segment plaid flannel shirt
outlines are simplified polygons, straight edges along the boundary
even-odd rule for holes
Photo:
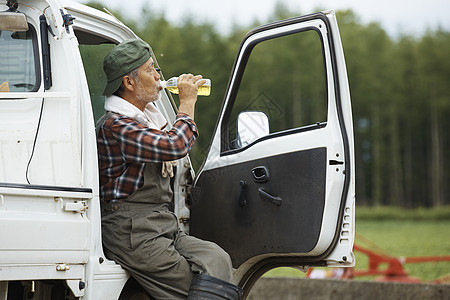
[[[123,201],[144,184],[143,172],[146,162],[159,162],[175,160],[186,156],[198,135],[196,124],[187,114],[178,114],[171,130],[166,131],[151,129],[141,124],[132,118],[115,113],[111,113],[103,121],[98,130],[97,137],[100,183],[100,198],[107,202],[114,200]]]

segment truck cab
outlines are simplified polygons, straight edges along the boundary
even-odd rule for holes
[[[355,184],[352,113],[345,63],[336,17],[332,10],[263,25],[249,32],[240,45],[205,162],[195,174],[188,155],[179,161],[174,180],[174,211],[180,222],[181,229],[195,236],[216,242],[230,254],[235,270],[235,282],[244,289],[246,296],[256,280],[268,270],[281,266],[309,267],[314,266],[353,267]],[[104,256],[102,246],[95,121],[104,113],[103,88],[106,80],[102,70],[103,58],[114,46],[124,40],[137,37],[134,32],[111,15],[72,1],[60,0],[22,0],[15,9],[13,0],[1,7],[0,26],[0,201],[0,299],[127,299],[138,294],[147,297],[121,266]],[[155,104],[171,123],[175,118],[176,112],[170,93],[163,91],[160,99]],[[261,57],[279,60],[279,80],[270,79]],[[289,46],[292,55],[280,56],[277,48]],[[305,68],[305,60],[309,60],[314,56],[314,69]],[[259,75],[259,86],[247,79]]]

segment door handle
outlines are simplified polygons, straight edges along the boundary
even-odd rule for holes
[[[240,184],[240,189],[239,202],[239,206],[241,207],[245,207],[247,204],[246,193],[247,183],[245,181],[241,180],[239,184]]]
[[[253,176],[254,181],[259,183],[263,183],[268,181],[269,179],[269,173],[268,169],[264,166],[260,166],[253,168],[251,172]]]
[[[282,200],[280,197],[276,196],[274,196],[268,193],[265,189],[260,187],[261,188],[258,188],[259,195],[262,199],[267,200],[277,205],[277,206],[281,206],[282,202]]]

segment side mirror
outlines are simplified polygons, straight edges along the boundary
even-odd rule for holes
[[[264,112],[258,111],[244,111],[239,114],[237,121],[237,145],[239,148],[244,147],[250,144],[256,140],[270,133],[269,126],[269,120],[267,116]]]

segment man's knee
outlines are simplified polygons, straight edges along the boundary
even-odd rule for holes
[[[205,273],[212,276],[219,278],[226,281],[231,281],[233,280],[231,259],[227,252],[215,243],[199,239],[195,237],[184,235],[186,234],[180,234],[179,238],[176,245],[177,249],[180,253],[183,256],[188,260],[191,265],[191,268],[193,272]]]
[[[215,250],[214,252],[215,256],[215,260],[216,260],[220,263],[226,266],[231,267],[231,259],[228,253],[220,247],[217,245],[215,245]]]
[[[232,268],[232,264],[231,259],[228,253],[216,244],[211,243],[210,251],[208,256],[210,262],[206,263],[207,269],[207,273],[212,276],[229,282],[233,282]]]

